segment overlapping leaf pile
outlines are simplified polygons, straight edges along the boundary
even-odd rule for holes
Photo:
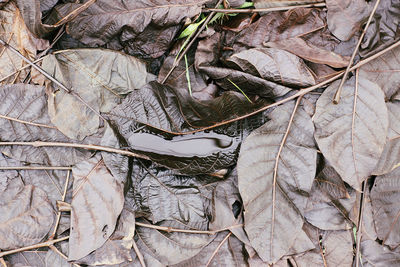
[[[10,46],[0,46],[0,263],[5,266],[216,266],[350,266],[360,263],[364,266],[400,266],[400,93],[400,27],[400,6],[397,0],[381,0],[375,12],[375,1],[356,0],[296,1],[228,1],[162,0],[150,1],[90,0],[84,1],[50,0],[0,0],[1,40]],[[225,15],[207,9],[244,7],[267,8],[311,3],[319,7],[298,7],[280,11],[261,10]],[[354,59],[358,64],[345,80],[338,105],[332,102],[340,83],[338,79],[348,65],[353,51],[359,51]],[[192,44],[178,37],[187,25],[198,30],[200,34],[187,34]],[[370,13],[372,20],[359,49],[356,45]],[[34,61],[42,70],[31,67],[27,60]],[[186,48],[184,60],[176,61]],[[197,26],[208,22],[204,30]],[[53,78],[43,77],[43,70]]]

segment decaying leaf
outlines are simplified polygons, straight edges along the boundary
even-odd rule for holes
[[[20,176],[10,177],[2,171],[0,174],[0,215],[0,250],[8,250],[35,244],[41,241],[48,233],[51,229],[55,216],[55,212],[47,197],[46,193],[39,188],[31,185],[23,185]]]
[[[107,112],[121,102],[125,94],[130,92],[136,88],[142,87],[149,80],[154,79],[152,75],[147,73],[146,68],[144,63],[136,58],[113,51],[101,49],[76,49],[70,50],[60,51],[46,57],[42,63],[42,68],[48,72],[64,85],[72,90],[80,96],[87,105],[77,98],[54,85],[53,92],[49,94],[49,113],[51,120],[58,128],[62,132],[67,136],[73,139],[83,140],[86,136],[95,134],[98,130],[100,117],[87,106],[88,105],[98,112]]]
[[[69,241],[69,260],[78,260],[102,246],[114,231],[118,217],[123,207],[124,199],[123,184],[113,177],[107,169],[100,155],[98,154],[86,161],[81,162],[75,165],[72,170],[74,179],[72,200],[71,205],[72,209],[71,214],[71,229]]]
[[[384,95],[380,87],[376,84],[360,76],[357,85],[355,77],[351,77],[344,85],[339,105],[333,104],[332,100],[340,81],[335,82],[326,89],[317,102],[316,112],[313,119],[315,124],[315,138],[322,153],[332,165],[342,178],[356,190],[361,190],[361,184],[373,171],[377,163],[385,145],[388,126],[388,115],[387,108],[384,101]]]
[[[289,102],[277,108],[268,116],[270,120],[252,133],[243,143],[238,162],[238,175],[239,190],[243,200],[245,213],[244,217],[245,223],[245,230],[248,235],[251,244],[263,260],[273,264],[289,251],[295,239],[302,231],[303,221],[301,213],[305,207],[307,196],[311,189],[316,170],[316,152],[313,137],[314,128],[308,114],[301,107],[296,112],[286,141],[281,150],[282,141],[287,130],[294,104]]]
[[[19,10],[14,2],[10,2],[0,10],[0,18],[1,22],[0,27],[0,39],[17,49],[26,57],[31,60],[34,60],[37,54],[37,50],[44,50],[48,45],[48,41],[35,38],[29,31],[23,19]],[[27,64],[27,63],[13,53],[5,47],[0,46],[0,79],[8,76]],[[29,72],[29,68],[16,73],[0,83],[3,84],[9,84],[23,82]]]
[[[397,168],[390,173],[376,177],[374,185],[371,191],[371,200],[376,229],[379,239],[382,240],[383,244],[393,248],[397,247],[400,243],[400,234],[397,230],[400,226],[399,217],[400,211],[397,198],[398,199],[400,192],[400,184],[399,182],[400,168]]]
[[[0,86],[0,140],[12,142],[14,141],[27,142],[39,141],[56,142],[71,142],[71,140],[64,135],[51,123],[47,110],[47,102],[44,87],[25,84],[18,84],[14,85]],[[8,156],[26,162],[59,166],[72,165],[90,156],[90,152],[72,148],[54,147],[44,147],[22,146],[2,146],[0,151]]]
[[[137,226],[137,244],[140,250],[150,254],[163,264],[170,265],[177,264],[191,258],[201,252],[202,249],[215,239],[215,235],[201,234],[192,235],[194,234],[172,232],[170,233],[149,228]],[[176,228],[177,224],[166,221],[158,225],[168,227],[172,227]]]

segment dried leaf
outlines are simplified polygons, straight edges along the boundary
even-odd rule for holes
[[[7,256],[7,260],[9,261],[10,265],[5,267],[21,267],[40,266],[44,266],[45,258],[48,252],[44,251],[26,251],[18,253]]]
[[[71,205],[72,209],[71,214],[71,231],[69,241],[69,260],[77,260],[87,255],[102,246],[114,231],[117,220],[123,207],[124,199],[123,184],[112,176],[107,169],[100,155],[96,155],[90,159],[79,163],[74,166],[72,170],[74,179],[72,200]]]
[[[400,226],[399,218],[400,210],[398,203],[400,188],[399,178],[400,172],[400,168],[398,168],[389,173],[381,176],[378,176],[375,180],[374,185],[371,191],[371,200],[376,228],[379,240],[382,240],[383,244],[393,248],[397,247],[400,243],[400,234],[397,230]]]
[[[351,185],[355,190],[361,190],[361,183],[371,174],[375,167],[383,150],[387,133],[388,125],[388,115],[383,93],[378,85],[368,80],[360,77],[357,85],[355,82],[356,79],[352,76],[344,85],[339,105],[333,104],[332,100],[338,86],[339,81],[335,82],[326,89],[317,102],[316,112],[313,119],[316,127],[315,138],[322,153],[340,175],[344,181]]]
[[[191,258],[196,255],[211,242],[215,239],[215,236],[206,234],[192,234],[172,232],[170,233],[144,227],[137,226],[137,237],[138,239],[137,244],[140,251],[145,251],[154,257],[159,261],[165,264],[170,265],[177,264]],[[172,225],[176,227],[176,224],[171,224],[166,221],[159,225],[161,226],[168,227]]]
[[[54,142],[71,142],[71,140],[61,133],[50,121],[47,111],[47,104],[44,87],[36,86],[24,84],[0,86],[0,114],[4,117],[0,119],[0,140],[12,142],[14,141],[25,142],[41,141]],[[8,156],[26,162],[59,166],[72,165],[87,158],[92,154],[88,151],[84,151],[72,148],[60,147],[44,147],[22,146],[3,146],[0,151]],[[10,118],[8,119],[4,115]]]
[[[264,45],[270,47],[282,49],[294,54],[308,61],[320,64],[325,64],[330,66],[334,68],[340,68],[347,67],[349,62],[349,58],[340,55],[333,52],[308,43],[302,39],[298,37],[292,37],[292,38],[280,40],[272,42],[265,43]]]
[[[326,0],[326,5],[328,10],[327,19],[329,29],[336,37],[342,41],[347,41],[355,34],[361,30],[361,27],[368,17],[370,13],[370,9],[367,3],[363,0]]]
[[[227,240],[223,239],[230,233],[227,231],[218,233],[214,240],[200,251],[197,255],[191,258],[176,265],[171,265],[174,267],[188,267],[205,266],[216,267],[247,266],[244,256],[243,252],[244,246],[237,238],[233,236],[229,236]],[[218,248],[218,247],[222,242],[222,246]],[[212,253],[216,252],[215,255]]]
[[[315,81],[309,69],[301,59],[294,55],[286,51],[274,48],[255,48],[253,49],[245,50],[233,55],[227,59],[227,64],[234,68],[261,78],[288,86],[301,87],[306,87],[315,84]]]
[[[362,263],[364,267],[380,267],[393,266],[400,265],[400,253],[398,249],[394,250],[395,251],[390,250],[387,246],[384,246],[373,240],[368,239],[361,242],[361,247]]]
[[[320,1],[318,0],[254,0],[254,6],[257,8],[264,8],[279,7],[283,7],[295,5],[301,5],[317,3]]]
[[[314,141],[312,137],[314,130],[310,116],[301,108],[297,109],[289,134],[280,154],[278,152],[289,123],[289,119],[294,107],[293,103],[287,103],[275,109],[269,116],[270,121],[253,132],[243,143],[238,161],[239,189],[244,203],[245,215],[245,229],[252,245],[263,260],[269,263],[277,262],[291,247],[295,239],[302,231],[303,221],[300,213],[305,207],[307,196],[311,189],[316,170],[316,153]],[[278,165],[275,170],[276,160]]]
[[[38,50],[44,50],[48,45],[48,41],[35,38],[29,31],[23,19],[19,10],[14,2],[10,2],[0,10],[0,18],[1,22],[0,31],[0,39],[15,48],[19,50],[21,54],[31,60],[35,59]],[[26,65],[26,62],[5,47],[1,46],[0,49],[0,79],[5,77],[17,70]],[[1,84],[9,84],[23,82],[29,72],[29,67],[13,75],[0,83]]]
[[[107,112],[120,103],[124,95],[130,92],[136,88],[142,87],[149,80],[154,79],[153,75],[147,74],[145,64],[136,58],[112,51],[101,49],[75,49],[57,52],[44,58],[42,64],[42,68],[48,72],[64,85],[73,90],[90,106],[98,112]],[[49,113],[51,120],[58,128],[62,132],[67,136],[73,139],[81,140],[88,136],[97,132],[99,127],[99,117],[76,97],[59,88],[53,84],[53,92],[49,96]]]
[[[9,250],[35,244],[41,241],[47,234],[50,230],[55,216],[55,212],[47,197],[46,193],[39,188],[31,185],[24,185],[18,176],[11,178],[6,174],[5,178],[2,171],[0,178],[0,214],[3,214],[0,218],[0,250]]]

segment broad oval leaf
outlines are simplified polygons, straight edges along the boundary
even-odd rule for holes
[[[102,246],[114,231],[118,217],[122,211],[124,200],[123,183],[114,178],[107,169],[101,156],[98,154],[88,160],[77,164],[73,167],[72,172],[74,178],[72,199],[71,206],[71,229],[69,241],[69,260],[77,260],[87,255]]]
[[[51,229],[55,216],[55,212],[47,197],[46,193],[39,188],[31,185],[24,185],[18,176],[11,179],[4,179],[4,172],[0,172],[0,215],[0,250],[9,250],[35,244],[41,241],[48,233]]]
[[[71,142],[71,140],[61,133],[50,121],[47,111],[47,102],[44,87],[25,84],[17,84],[13,85],[0,86],[0,139],[3,141],[15,142],[13,141],[24,142],[42,141],[53,142]],[[64,166],[68,165],[72,165],[90,156],[91,152],[72,148],[58,147],[9,146],[2,146],[1,151],[8,156],[23,161],[33,163]]]
[[[399,216],[400,214],[400,208],[398,204],[398,199],[400,195],[400,168],[398,168],[389,173],[378,177],[377,177],[371,192],[371,197],[370,195],[373,211],[373,215],[375,222],[377,234],[379,239],[382,240],[384,245],[387,245],[393,248],[397,247],[400,243],[400,234],[398,230],[400,226]]]
[[[51,120],[58,129],[70,138],[80,140],[97,132],[99,127],[99,116],[86,106],[88,105],[98,112],[107,112],[121,102],[125,94],[130,92],[136,88],[142,87],[148,81],[154,79],[152,75],[147,73],[145,64],[138,59],[118,52],[102,49],[73,49],[69,50],[59,51],[47,56],[43,59],[42,68],[67,87],[71,89],[82,98],[86,105],[75,96],[66,92],[53,83],[53,93],[49,94],[49,113]]]
[[[280,154],[279,150],[290,120],[295,105],[291,102],[278,107],[268,116],[270,121],[251,133],[245,140],[242,146],[238,162],[238,175],[239,190],[243,200],[245,213],[244,217],[245,223],[245,228],[251,244],[263,260],[269,263],[276,262],[289,251],[296,237],[302,232],[303,220],[301,215],[306,203],[316,171],[316,160],[317,154],[313,137],[314,129],[310,116],[300,107],[295,114],[288,136]],[[277,161],[277,169],[274,167]]]
[[[315,84],[314,78],[311,72],[303,61],[302,59],[291,53],[275,48],[252,48],[254,49],[245,50],[235,54],[228,58],[227,61],[228,65],[247,73],[275,82],[288,86],[305,87]]]
[[[340,81],[335,82],[326,89],[317,102],[316,111],[313,119],[316,127],[315,134],[315,138],[322,153],[344,180],[356,190],[361,190],[361,183],[371,174],[375,167],[383,150],[385,144],[388,127],[388,114],[386,105],[384,101],[384,95],[380,87],[376,84],[368,80],[360,77],[357,85],[354,76],[344,83],[339,105],[333,104],[332,100],[337,89]]]

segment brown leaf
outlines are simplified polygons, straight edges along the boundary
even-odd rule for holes
[[[321,2],[318,0],[254,0],[254,6],[257,8],[263,8],[278,7],[282,7],[296,5],[302,5],[316,3]]]
[[[355,83],[355,77],[351,77],[344,85],[339,105],[333,104],[332,99],[338,87],[339,81],[335,82],[326,89],[317,102],[316,112],[313,119],[316,127],[315,138],[322,153],[339,174],[343,180],[352,186],[355,190],[361,190],[361,184],[373,171],[377,163],[385,145],[388,126],[388,115],[386,106],[384,100],[384,94],[378,85],[362,77],[358,78],[358,84]]]
[[[23,19],[19,10],[13,1],[4,6],[0,11],[1,28],[0,29],[0,39],[20,51],[20,53],[29,59],[34,60],[38,50],[44,50],[49,45],[47,40],[38,39],[30,33]],[[5,47],[1,46],[0,49],[0,79],[5,77],[24,66],[28,64]],[[23,82],[29,72],[29,67],[13,75],[2,82],[0,84],[7,84]]]
[[[316,152],[313,137],[314,129],[309,115],[301,108],[297,109],[289,134],[280,154],[279,150],[294,107],[294,103],[290,102],[276,108],[269,116],[270,121],[251,133],[243,143],[238,161],[238,177],[239,189],[244,205],[245,230],[248,235],[251,244],[263,260],[269,263],[275,263],[290,250],[296,237],[302,233],[303,220],[300,214],[304,209],[316,171]]]
[[[98,154],[88,160],[78,163],[73,167],[72,172],[74,179],[72,200],[71,205],[72,209],[71,214],[71,229],[69,241],[69,260],[77,260],[82,258],[103,245],[113,232],[116,225],[117,219],[123,207],[124,199],[123,184],[114,178],[107,169],[100,155]]]
[[[55,212],[47,197],[46,193],[39,188],[31,185],[24,185],[19,176],[11,177],[0,172],[0,214],[3,214],[0,218],[0,250],[9,250],[35,244],[41,241],[47,234],[50,230],[55,216]]]
[[[399,249],[392,250],[387,247],[380,244],[374,240],[367,239],[362,241],[361,246],[362,263],[364,267],[379,267],[396,266],[400,265],[400,253]]]
[[[68,88],[71,88],[76,93],[90,106],[98,112],[108,112],[114,107],[122,101],[124,95],[130,92],[136,88],[142,87],[148,81],[154,79],[152,75],[147,73],[145,65],[143,62],[133,57],[116,52],[102,49],[74,49],[57,52],[44,58],[42,64],[42,68],[48,72]],[[87,136],[91,135],[97,132],[99,128],[99,117],[76,97],[59,88],[53,84],[53,92],[49,94],[49,113],[51,120],[57,127],[62,132],[67,136],[73,139],[83,140]]]
[[[334,68],[340,68],[347,67],[349,62],[349,58],[340,55],[333,52],[308,43],[302,39],[298,37],[292,37],[292,38],[270,42],[265,43],[265,46],[277,48],[285,50],[296,55],[301,58],[315,63],[328,65]]]

